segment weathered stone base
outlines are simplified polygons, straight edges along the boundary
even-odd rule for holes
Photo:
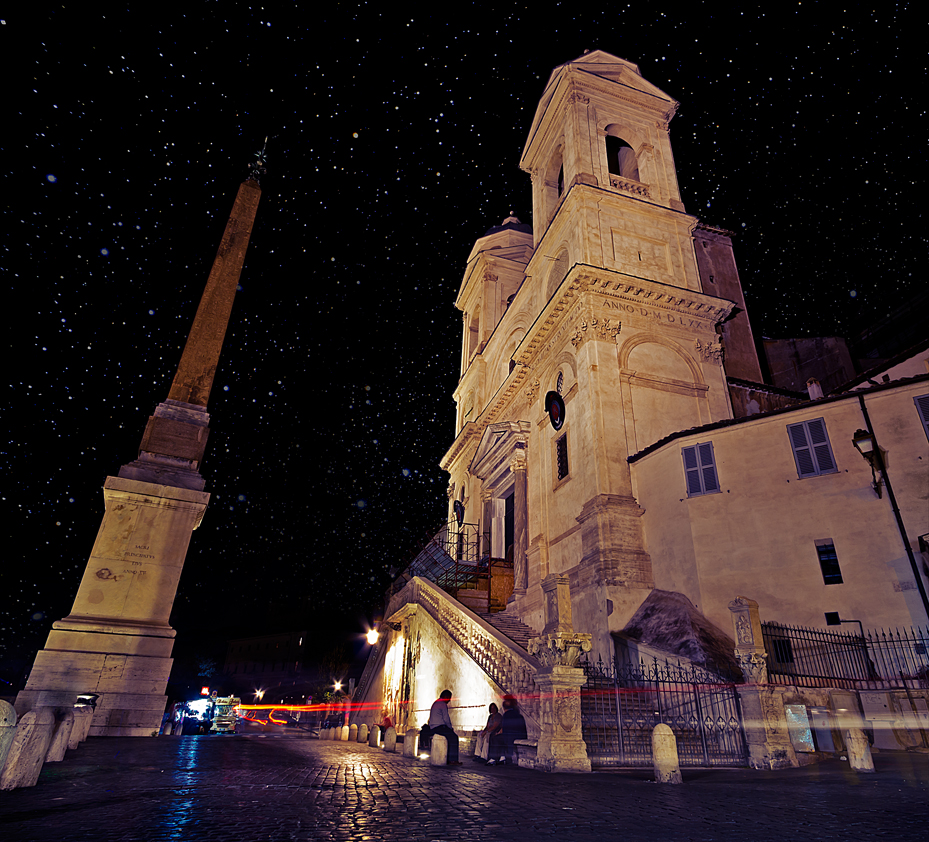
[[[769,770],[801,766],[789,737],[782,688],[770,686],[740,685],[737,689],[742,709],[744,730],[749,753],[749,764],[751,768]]]
[[[173,661],[170,657],[152,657],[94,652],[57,651],[42,650],[38,654],[26,688],[17,695],[15,708],[20,715],[39,707],[72,707],[79,694],[98,694],[89,732],[89,736],[148,736],[158,732],[167,701],[164,694]],[[107,635],[116,639],[119,646],[126,646],[125,636]],[[140,641],[139,645],[145,649],[146,641]]]

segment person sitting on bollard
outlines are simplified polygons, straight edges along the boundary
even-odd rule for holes
[[[489,715],[484,729],[478,734],[476,748],[473,759],[477,761],[487,762],[490,756],[489,749],[491,736],[500,730],[502,722],[502,717],[496,704],[492,703],[489,706]]]
[[[376,724],[380,727],[382,733],[386,732],[387,728],[393,727],[394,723],[392,721],[387,708],[384,708],[382,711],[381,721]]]
[[[490,759],[486,765],[494,765],[508,763],[512,764],[516,762],[516,755],[515,740],[527,738],[527,731],[525,721],[518,709],[518,703],[515,697],[507,694],[503,699],[503,712],[500,731],[491,736],[489,752]]]
[[[433,704],[430,711],[429,724],[432,735],[440,735],[446,737],[448,746],[447,765],[461,765],[459,758],[459,741],[457,735],[452,727],[448,709],[452,694],[450,690],[444,690]]]

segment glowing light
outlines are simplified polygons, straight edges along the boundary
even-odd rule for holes
[[[207,686],[202,686],[201,689],[200,694],[204,696],[206,696],[210,694],[210,688]]]
[[[342,688],[342,682],[340,681],[336,681],[334,685],[334,689],[339,692]]]
[[[366,637],[367,643],[373,646],[377,643],[379,636],[377,630],[372,629],[367,632]]]

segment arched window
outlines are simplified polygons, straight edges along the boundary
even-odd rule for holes
[[[636,156],[632,148],[627,142],[612,134],[607,134],[606,141],[607,158],[609,173],[636,181],[640,181]]]

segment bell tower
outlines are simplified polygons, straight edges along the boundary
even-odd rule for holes
[[[557,68],[552,74],[538,106],[519,166],[532,175],[534,230],[534,247],[550,260],[557,260],[559,249],[566,249],[571,260],[687,289],[701,289],[691,238],[697,219],[684,213],[667,128],[679,104],[640,75],[637,65],[599,50]],[[590,192],[571,189],[580,185],[594,188]]]

